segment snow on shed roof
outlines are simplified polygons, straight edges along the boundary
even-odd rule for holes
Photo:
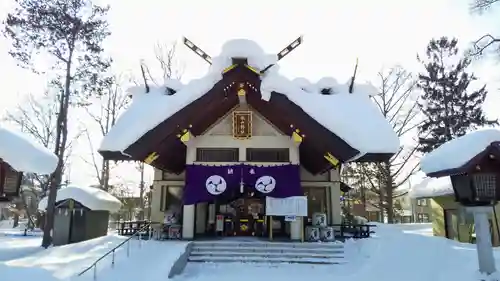
[[[450,177],[432,178],[426,176],[420,183],[415,185],[411,187],[408,194],[410,198],[423,198],[443,196],[450,195],[454,194],[454,193]]]
[[[50,151],[23,133],[19,132],[0,126],[0,158],[7,163],[17,171],[24,172],[42,174],[51,174],[56,168],[59,159]]]
[[[72,199],[80,203],[91,210],[99,210],[104,211],[115,212],[119,210],[122,205],[121,201],[109,193],[101,189],[92,187],[85,187],[69,186],[60,189],[57,191],[57,195],[56,202]],[[48,198],[44,196],[39,203],[38,208],[40,210],[45,210],[47,207]]]
[[[420,166],[422,171],[427,174],[431,174],[436,172],[458,168],[462,166],[488,147],[493,142],[500,141],[500,130],[494,129],[481,129],[457,138],[443,144],[423,157],[420,162]]]
[[[192,81],[173,95],[165,95],[166,86],[158,87],[151,87],[149,94],[141,94],[135,93],[133,101],[129,107],[119,118],[114,126],[103,140],[99,149],[101,151],[124,151],[146,133],[183,108],[209,91],[222,77],[222,71],[232,64],[231,57],[245,57],[251,67],[261,70],[272,64],[276,64],[262,76],[261,92],[263,100],[269,100],[272,90],[287,95],[290,100],[299,106],[308,114],[321,124],[354,148],[360,151],[360,157],[367,153],[396,153],[400,146],[398,137],[392,128],[369,98],[368,95],[376,94],[376,90],[369,84],[361,85],[355,84],[353,95],[348,93],[348,83],[339,84],[332,78],[320,80],[321,84],[308,88],[308,92],[278,73],[277,56],[266,54],[258,44],[250,40],[242,39],[227,41],[223,46],[221,54],[213,58],[213,62],[207,75],[200,79]],[[324,83],[333,88],[334,95],[320,95],[320,90]],[[136,91],[140,88],[134,87],[132,91]]]

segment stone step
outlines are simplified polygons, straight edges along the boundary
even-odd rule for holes
[[[341,259],[325,259],[321,258],[301,257],[293,257],[289,258],[283,257],[242,257],[237,259],[233,257],[221,257],[199,256],[190,256],[188,259],[189,262],[199,262],[222,263],[229,263],[233,262],[246,263],[288,263],[311,264],[343,264],[346,262]]]
[[[194,245],[191,252],[204,252],[202,253],[211,252],[226,252],[228,251],[242,253],[252,253],[256,252],[261,253],[263,252],[268,253],[280,253],[315,254],[344,254],[343,248],[307,248],[267,247],[250,247],[220,246],[200,246]]]
[[[343,249],[343,244],[335,242],[315,243],[299,243],[289,242],[291,243],[283,242],[272,242],[254,241],[250,242],[236,241],[226,241],[223,240],[219,241],[197,241],[193,242],[193,247],[203,246],[204,247],[237,247],[244,248],[242,247],[261,248],[299,248],[318,249],[316,248],[324,249],[328,248],[329,249],[335,248],[339,249]]]
[[[200,252],[195,251],[191,252],[191,257],[229,257],[238,258],[245,257],[243,258],[250,257],[255,257],[272,258],[276,257],[293,258],[307,258],[330,259],[342,259],[345,257],[342,255],[332,255],[316,253],[307,253],[275,252],[240,252],[230,251],[208,252]]]

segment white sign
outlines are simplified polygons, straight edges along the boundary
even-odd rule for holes
[[[296,221],[296,216],[285,216],[285,221],[291,221],[289,222],[293,221]]]
[[[266,197],[266,215],[277,216],[307,216],[307,197],[303,196],[293,196],[295,197],[281,198]]]
[[[216,226],[216,231],[223,231],[224,227],[224,216],[220,215],[217,215]]]

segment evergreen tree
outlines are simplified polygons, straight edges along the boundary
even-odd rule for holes
[[[472,73],[468,73],[467,69],[471,63],[470,57],[458,55],[459,50],[457,46],[458,40],[443,37],[439,39],[432,39],[427,46],[426,60],[418,59],[424,66],[426,71],[419,74],[418,86],[423,92],[419,102],[421,110],[425,116],[423,123],[419,126],[419,151],[426,153],[431,151],[447,141],[463,135],[470,131],[486,125],[498,124],[496,120],[488,120],[485,116],[482,108],[487,92],[485,84],[480,89],[470,90],[470,83],[478,79]]]
[[[37,55],[42,55],[43,59],[49,58],[48,62],[52,63],[50,70],[53,80],[52,87],[58,89],[58,106],[54,150],[59,159],[58,165],[54,173],[50,177],[50,184],[46,220],[42,245],[45,249],[52,243],[51,230],[53,226],[54,211],[57,189],[62,181],[64,159],[66,154],[68,131],[68,112],[71,103],[79,104],[83,98],[88,97],[88,93],[93,92],[96,81],[101,81],[100,76],[110,68],[111,61],[103,56],[103,40],[109,35],[108,24],[105,17],[110,7],[95,6],[91,0],[15,0],[15,9],[8,14],[4,24],[3,35],[11,41],[10,55],[17,60],[19,66],[30,69],[37,73],[42,69],[46,71],[40,64],[36,64]]]

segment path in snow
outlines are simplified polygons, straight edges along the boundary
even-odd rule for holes
[[[0,262],[5,261],[16,259],[28,256],[36,253],[43,250],[41,246],[41,238],[37,237],[21,236],[16,236],[12,237],[8,236],[2,236],[0,233]]]
[[[235,280],[242,281],[268,280],[285,280],[289,281],[294,280],[313,280],[309,278],[320,280],[325,278],[325,273],[337,276],[341,275],[345,272],[346,266],[340,265],[316,265],[294,264],[277,264],[233,263],[189,263],[185,269],[184,273],[180,276],[174,277],[173,281],[230,281]]]

